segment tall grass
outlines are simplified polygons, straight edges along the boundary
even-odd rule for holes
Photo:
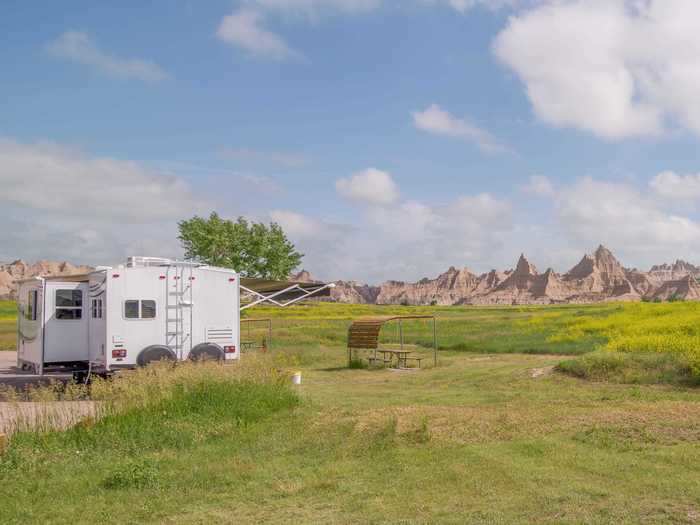
[[[95,378],[89,386],[70,383],[65,386],[57,383],[20,392],[5,388],[3,394],[15,411],[12,419],[6,419],[4,432],[10,434],[32,431],[43,433],[66,428],[82,420],[84,422],[71,432],[87,432],[86,436],[97,436],[118,431],[125,436],[165,431],[159,423],[172,418],[194,424],[203,419],[232,422],[254,419],[278,408],[277,403],[292,405],[296,402],[295,393],[288,387],[289,377],[275,366],[271,359],[261,356],[249,356],[244,360],[233,365],[205,362],[172,364],[158,363],[148,367],[122,372],[113,379]],[[35,403],[25,403],[26,399]]]

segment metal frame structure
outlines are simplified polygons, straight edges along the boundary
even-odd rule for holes
[[[276,306],[282,307],[286,307],[308,298],[319,295],[322,292],[335,287],[335,283],[284,283],[290,285],[282,289],[275,290],[266,294],[264,291],[257,291],[246,286],[241,283],[240,287],[241,291],[241,311],[263,303],[269,303]],[[245,301],[251,301],[244,304],[242,303]]]
[[[434,364],[437,367],[437,357],[438,349],[437,340],[436,317],[431,315],[410,315],[406,316],[392,316],[363,318],[355,320],[348,329],[348,364],[352,363],[352,350],[377,350],[379,345],[379,337],[381,330],[387,322],[398,321],[399,339],[400,348],[403,350],[404,343],[403,332],[403,321],[422,319],[427,320],[432,319],[433,342]]]
[[[241,352],[245,348],[262,349],[260,350],[266,351],[270,348],[272,337],[272,319],[268,318],[242,318],[240,321],[241,327],[240,334],[242,337],[244,330],[243,325],[247,325],[247,340],[244,342],[241,338]],[[251,339],[251,333],[250,326],[255,323],[263,324],[264,322],[267,326],[267,338],[263,338],[262,346],[249,346]]]

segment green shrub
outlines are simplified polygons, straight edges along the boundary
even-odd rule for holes
[[[103,488],[110,489],[126,489],[135,488],[140,489],[157,487],[159,479],[158,471],[153,463],[145,459],[131,459],[119,465],[109,474],[104,479],[101,484]]]
[[[635,384],[651,384],[664,383],[684,385],[700,385],[700,379],[693,372],[691,365],[681,355],[669,353],[627,353],[607,351],[603,350],[590,353],[575,359],[564,361],[557,366],[558,370],[573,376],[596,381],[610,381]]]

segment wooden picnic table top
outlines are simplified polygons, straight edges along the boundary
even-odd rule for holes
[[[389,349],[380,349],[382,348],[378,349],[379,352],[388,353],[409,353],[413,352],[413,350],[409,350]]]

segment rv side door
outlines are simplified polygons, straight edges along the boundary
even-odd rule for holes
[[[88,282],[56,282],[50,281],[46,283],[45,311],[44,363],[62,363],[84,361],[88,361],[88,328],[89,308],[87,303],[88,299]]]

